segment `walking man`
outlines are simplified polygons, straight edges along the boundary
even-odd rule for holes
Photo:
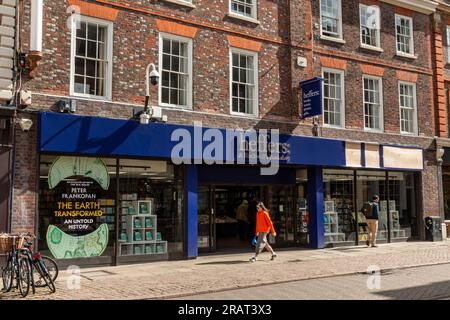
[[[367,222],[368,226],[368,235],[367,246],[377,247],[376,242],[377,234],[378,230],[379,208],[379,197],[378,195],[374,195],[372,199],[370,216],[366,217]]]

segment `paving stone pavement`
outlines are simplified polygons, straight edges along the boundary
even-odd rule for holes
[[[110,267],[102,267],[81,269],[80,289],[68,289],[74,276],[62,269],[57,281],[57,292],[51,295],[46,288],[39,288],[36,294],[30,294],[27,299],[148,299],[161,299],[205,293],[292,281],[366,272],[369,266],[377,266],[383,270],[425,265],[450,263],[450,241],[443,242],[412,242],[381,245],[377,248],[353,247],[316,250],[298,249],[280,250],[277,260],[270,261],[270,255],[266,253],[261,254],[261,259],[254,263],[249,262],[252,252],[203,256],[194,260],[168,261]],[[20,299],[17,292],[0,293],[0,299]]]
[[[305,280],[259,287],[258,290],[250,288],[232,290],[179,298],[185,300],[258,300],[262,301],[278,299],[285,300],[371,300],[422,300],[437,299],[446,300],[450,299],[450,264],[425,266],[403,269],[399,269],[380,274],[376,281],[373,275],[362,274],[331,277],[326,278]],[[367,281],[371,286],[367,287]]]

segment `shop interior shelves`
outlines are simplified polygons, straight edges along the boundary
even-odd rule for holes
[[[152,254],[167,253],[167,241],[162,241],[161,236],[157,231],[157,216],[148,214],[141,214],[137,215],[130,215],[125,217],[126,227],[126,234],[121,233],[120,241],[120,255],[135,255]]]
[[[325,206],[324,221],[325,235],[324,233],[325,242],[338,242],[345,241],[345,233],[339,232],[339,219],[338,212],[335,212],[335,205],[334,201],[325,201]]]

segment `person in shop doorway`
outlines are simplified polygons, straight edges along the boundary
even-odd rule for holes
[[[236,214],[236,218],[238,222],[238,233],[240,241],[246,241],[246,237],[248,228],[249,227],[248,214],[248,201],[244,199],[240,205],[238,206]]]
[[[257,239],[255,251],[255,255],[249,261],[254,262],[258,259],[258,255],[265,249],[271,253],[271,260],[274,260],[277,256],[273,249],[269,244],[266,236],[270,233],[275,237],[277,232],[275,230],[269,214],[269,210],[266,208],[262,202],[257,203],[256,224],[256,233]]]
[[[254,232],[256,228],[256,216],[257,208],[256,208],[258,203],[257,199],[254,195],[249,202],[248,209],[248,218],[249,222],[248,235],[248,239],[253,239],[254,235]]]
[[[368,247],[372,246],[373,247],[377,247],[376,242],[377,234],[378,230],[379,208],[379,197],[378,195],[374,195],[372,199],[371,206],[371,211],[370,215],[366,218],[368,227],[368,238],[366,243]]]

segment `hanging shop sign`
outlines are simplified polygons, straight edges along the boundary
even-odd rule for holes
[[[100,256],[107,246],[109,229],[106,223],[100,224],[100,219],[103,215],[102,204],[98,197],[99,189],[108,190],[110,178],[106,166],[102,160],[98,158],[74,157],[61,156],[57,158],[50,167],[48,175],[49,189],[57,189],[57,201],[53,205],[52,219],[56,225],[49,225],[47,232],[47,244],[53,255],[58,259]]]
[[[323,78],[315,77],[315,78],[308,80],[300,82],[300,86],[302,90],[302,111],[301,118],[305,119],[306,118],[311,117],[318,116],[322,114],[323,106],[323,99],[322,88]]]

